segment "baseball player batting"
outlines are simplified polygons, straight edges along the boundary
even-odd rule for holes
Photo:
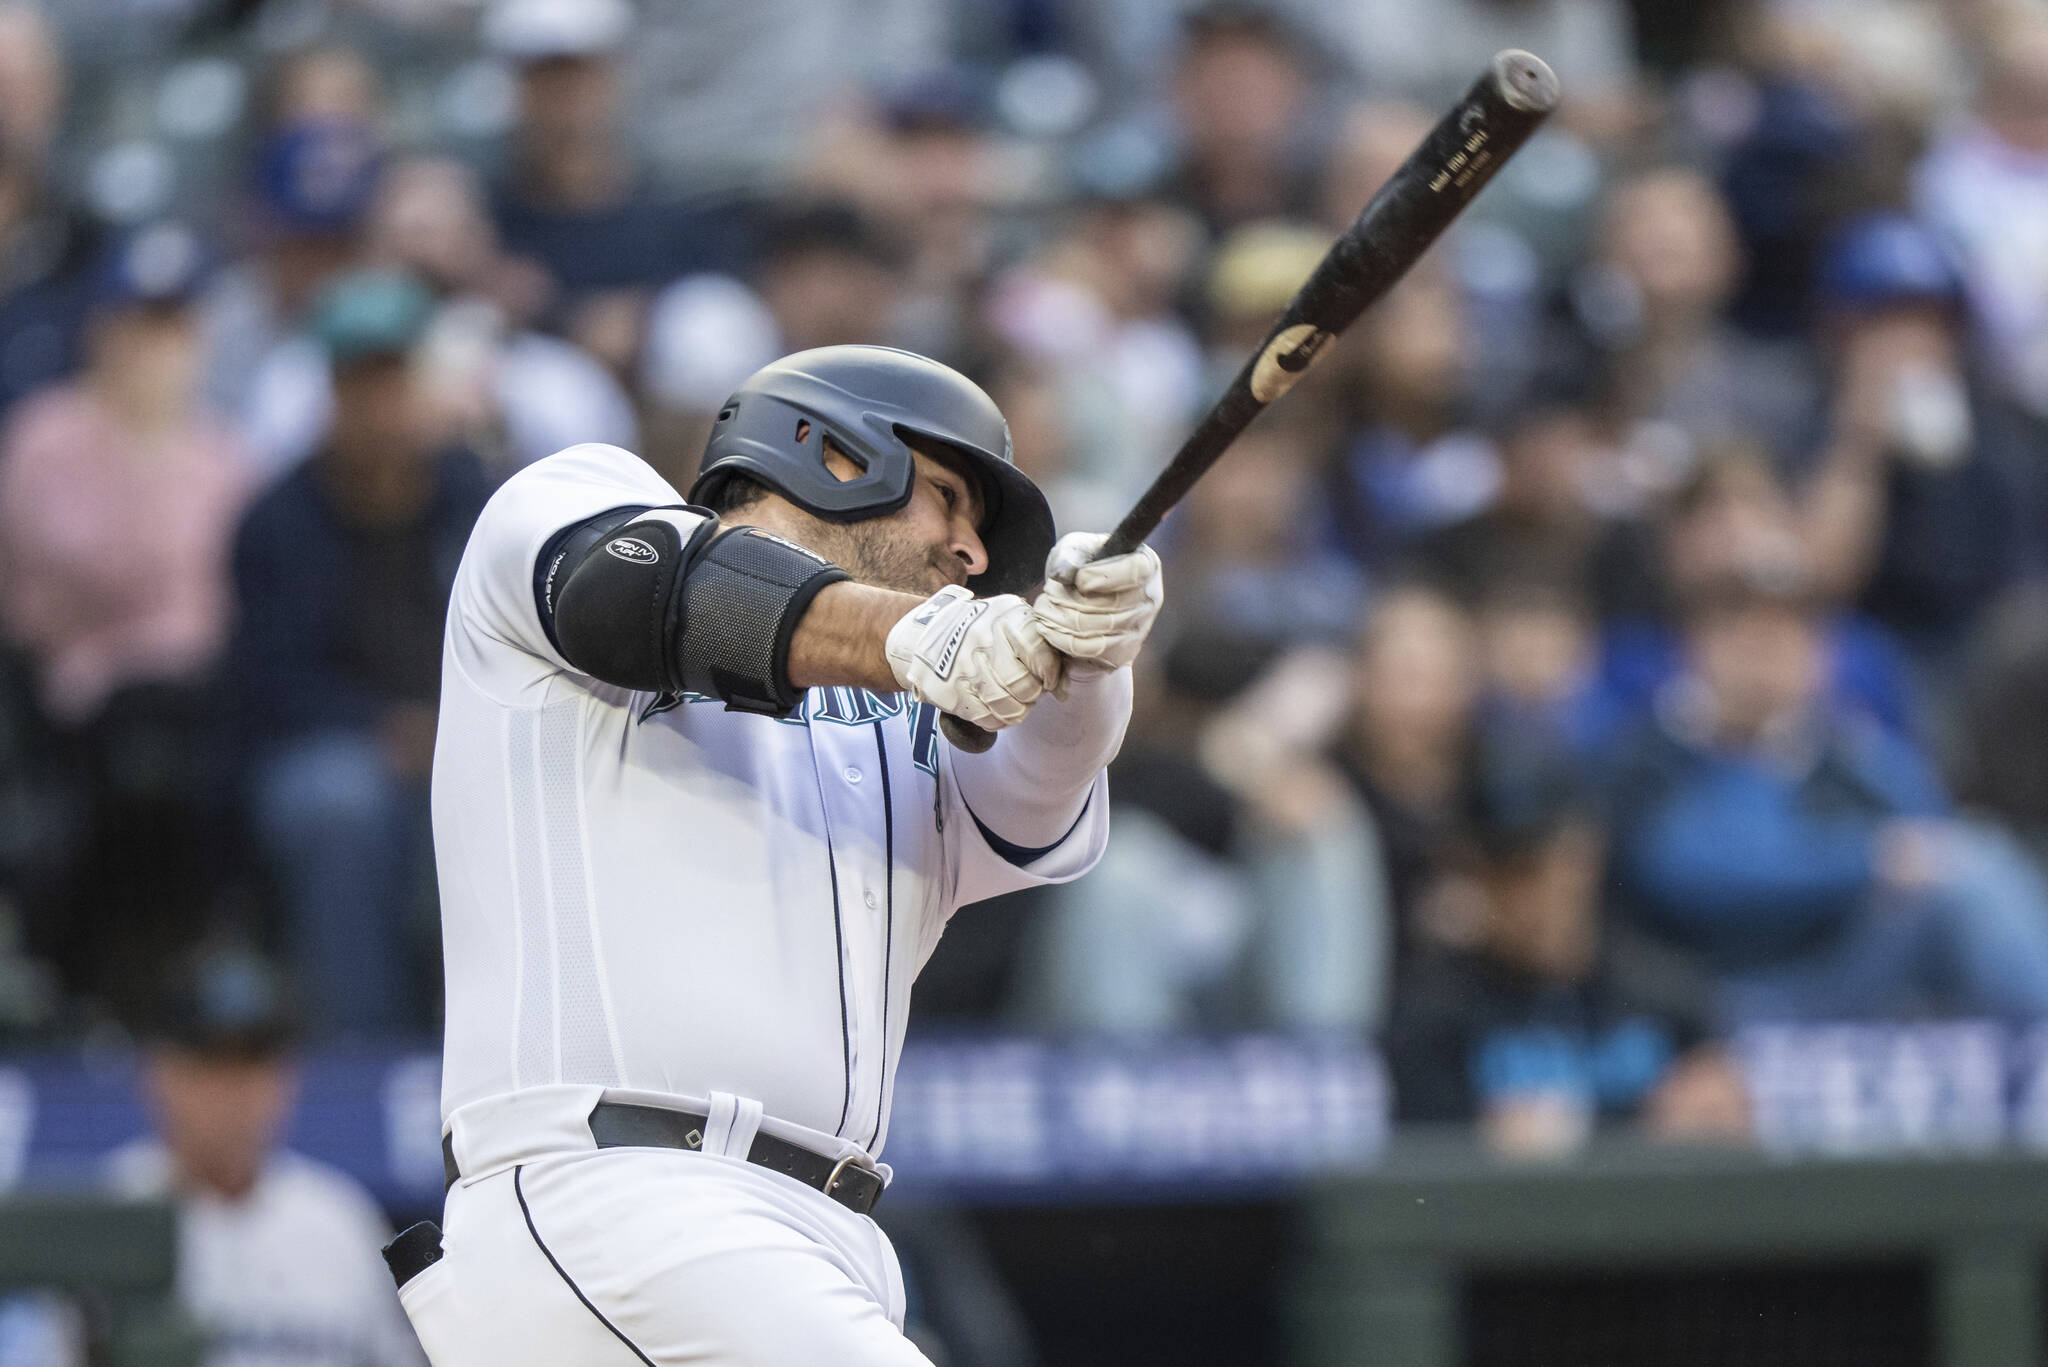
[[[1130,671],[1163,601],[1159,560],[1140,540],[1237,433],[1427,246],[1556,103],[1556,78],[1528,53],[1503,53],[1363,212],[1117,534],[1055,536],[1045,499],[1011,461],[1007,424],[984,392],[938,362],[882,347],[830,347],[785,357],[748,379],[720,412],[688,502],[629,452],[603,445],[574,446],[515,475],[484,510],[459,571],[450,608],[432,792],[448,983],[443,1095],[446,1233],[417,1224],[386,1249],[405,1306],[435,1367],[499,1364],[915,1364],[927,1361],[902,1334],[903,1287],[892,1249],[868,1216],[890,1177],[880,1161],[911,983],[956,907],[1005,891],[1078,877],[1099,858],[1108,832],[1105,768],[1130,716]],[[992,749],[960,724],[1010,735]]]
[[[1084,567],[1100,536],[1055,537],[1045,498],[1012,463],[1007,423],[979,387],[936,361],[879,346],[838,346],[793,354],[750,377],[721,410],[689,501],[624,449],[576,446],[520,471],[490,501],[472,535],[451,596],[432,794],[448,980],[444,1078],[445,1235],[417,1225],[390,1250],[407,1309],[436,1367],[520,1364],[913,1364],[927,1361],[902,1334],[903,1290],[895,1255],[868,1214],[891,1175],[880,1162],[912,981],[960,904],[1080,875],[1100,857],[1109,824],[1103,769],[1120,744],[1131,706],[1130,669],[1162,601],[1159,560],[1147,547]],[[1007,731],[1011,742],[980,755],[955,754],[938,735],[941,712]],[[1013,590],[1049,581],[1030,603]]]

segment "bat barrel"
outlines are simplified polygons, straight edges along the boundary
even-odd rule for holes
[[[1355,318],[1396,283],[1544,121],[1560,99],[1560,85],[1551,67],[1530,52],[1512,49],[1498,53],[1465,94],[1372,198],[1295,295],[1267,339],[1102,546],[1098,559],[1127,552],[1139,545],[1257,414],[1286,392]]]
[[[1096,553],[1096,560],[1127,553],[1139,546],[1259,412],[1286,392],[1327,349],[1327,345],[1406,272],[1559,103],[1560,85],[1552,69],[1534,54],[1512,48],[1497,54],[1471,87],[1376,194],[1301,287],[1259,349]],[[979,754],[993,744],[994,736],[948,715],[941,722],[954,746]]]

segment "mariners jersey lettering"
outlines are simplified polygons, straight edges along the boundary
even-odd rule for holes
[[[616,507],[682,505],[683,499],[639,459],[615,447],[585,444],[523,469],[491,500],[470,540],[451,601],[432,792],[448,982],[443,1113],[485,1097],[564,1082],[700,1098],[718,1090],[759,1100],[769,1116],[880,1148],[913,980],[957,906],[1017,888],[1077,876],[1097,859],[1108,827],[1101,776],[1080,822],[1063,842],[1022,869],[991,850],[957,792],[929,705],[852,688],[813,688],[798,715],[783,720],[734,712],[698,695],[633,693],[578,674],[549,642],[532,597],[536,558],[556,531]]]

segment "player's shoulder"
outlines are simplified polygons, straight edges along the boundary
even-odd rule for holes
[[[645,459],[622,447],[599,441],[574,444],[525,466],[505,481],[490,501],[497,508],[569,508],[590,505],[593,509],[629,503],[657,506],[680,504],[683,499]]]
[[[583,442],[574,444],[532,462],[512,475],[505,486],[580,482],[607,485],[622,481],[666,483],[643,458],[623,447],[603,442]]]

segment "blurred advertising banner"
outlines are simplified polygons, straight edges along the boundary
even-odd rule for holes
[[[1735,1041],[1751,1091],[1758,1139],[1766,1148],[1788,1152],[1850,1155],[1900,1152],[1971,1153],[2011,1146],[2048,1150],[2048,1022],[2018,1030],[1982,1020],[1902,1025],[1752,1026]]]
[[[898,1074],[885,1152],[901,1195],[1003,1200],[1116,1200],[1273,1192],[1303,1177],[1371,1166],[1386,1146],[1393,1100],[1377,1053],[1353,1041],[1251,1036],[1144,1043],[999,1037],[925,1041],[909,1046]],[[2018,1030],[1987,1022],[1751,1028],[1733,1041],[1752,1091],[1759,1142],[1775,1152],[1847,1156],[1910,1152],[1964,1154],[2013,1147],[2048,1151],[2048,1023]],[[439,1059],[423,1049],[322,1050],[303,1060],[303,1095],[289,1134],[292,1147],[351,1172],[393,1208],[417,1209],[439,1202]],[[146,1130],[130,1056],[110,1053],[25,1058],[0,1066],[0,1183],[91,1183],[105,1154]]]
[[[1244,1038],[1131,1045],[1000,1038],[927,1042],[909,1046],[899,1071],[885,1153],[905,1194],[1056,1199],[1271,1189],[1306,1175],[1370,1164],[1384,1143],[1391,1106],[1377,1054],[1353,1041]],[[297,1150],[348,1171],[394,1209],[416,1209],[440,1203],[439,1057],[416,1049],[313,1052],[303,1060],[302,1097],[287,1141]],[[91,1183],[107,1153],[146,1130],[131,1057],[112,1054],[31,1058],[0,1066],[0,1181]]]

